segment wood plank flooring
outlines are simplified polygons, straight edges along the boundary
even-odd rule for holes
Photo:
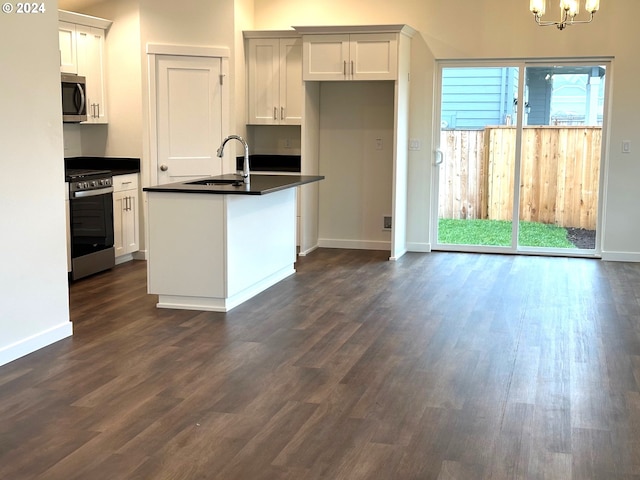
[[[155,309],[155,296],[147,295],[145,262],[132,262],[70,285],[70,305],[75,335],[0,368],[0,478],[13,480],[134,479],[222,479],[226,480],[299,479],[526,479],[625,480],[640,479],[640,264],[611,263],[586,259],[444,253],[408,254],[395,263],[387,261],[388,252],[319,249],[296,264],[299,272],[227,314]]]

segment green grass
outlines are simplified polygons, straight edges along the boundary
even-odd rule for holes
[[[486,220],[465,220],[439,219],[438,238],[440,244],[467,245],[511,246],[512,222],[508,221]],[[576,248],[567,238],[567,231],[561,227],[533,222],[520,222],[519,239],[519,245],[524,246],[559,248]]]

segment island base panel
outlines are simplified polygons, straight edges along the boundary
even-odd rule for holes
[[[295,273],[295,270],[292,265],[273,274],[259,282],[229,298],[196,297],[188,296],[166,295],[158,295],[158,299],[157,308],[177,309],[222,312],[227,312]]]

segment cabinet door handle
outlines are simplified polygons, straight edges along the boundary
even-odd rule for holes
[[[343,74],[346,78],[347,72],[347,62],[348,61],[344,60],[343,65]]]
[[[277,107],[274,106],[273,115],[273,120],[277,120]]]
[[[285,112],[284,107],[281,107],[281,120],[284,120],[285,118]]]
[[[351,75],[353,78],[354,72],[354,62],[352,59],[351,64]]]

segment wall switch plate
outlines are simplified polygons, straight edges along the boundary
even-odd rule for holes
[[[383,216],[383,230],[391,230],[392,226],[392,218],[389,214],[389,216]]]
[[[631,141],[629,140],[623,140],[622,143],[622,153],[631,153]]]

